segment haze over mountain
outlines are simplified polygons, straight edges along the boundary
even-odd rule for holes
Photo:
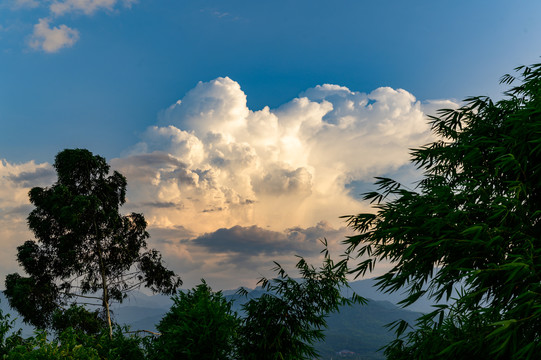
[[[339,313],[329,314],[325,341],[317,345],[323,359],[329,359],[338,352],[342,350],[347,350],[356,353],[351,359],[383,359],[382,354],[377,350],[395,338],[394,334],[384,326],[398,319],[406,320],[413,325],[420,314],[431,310],[430,303],[426,298],[421,298],[418,302],[406,310],[395,305],[402,298],[397,294],[383,294],[375,289],[373,279],[354,281],[350,285],[358,294],[369,299],[368,304],[341,308]],[[156,331],[155,326],[169,309],[173,302],[168,296],[158,295],[150,296],[140,292],[133,292],[123,304],[115,304],[113,308],[114,320],[120,324],[129,324],[132,330],[147,330]],[[242,303],[250,298],[262,296],[263,290],[259,288],[250,290],[247,298],[242,297],[236,294],[236,290],[227,290],[223,292],[227,299],[234,301],[234,310],[240,313]],[[12,318],[18,316],[9,307],[4,295],[0,293],[0,308],[4,313],[10,313]],[[15,322],[15,329],[23,328],[23,334],[29,337],[32,333],[32,327],[26,326],[18,318]]]

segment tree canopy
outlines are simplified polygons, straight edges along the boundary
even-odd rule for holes
[[[155,250],[146,248],[149,235],[146,230],[146,222],[142,214],[134,213],[122,215],[119,208],[125,203],[127,181],[124,176],[115,171],[109,176],[109,166],[104,158],[83,149],[67,149],[57,154],[54,164],[58,177],[57,182],[48,188],[35,187],[29,192],[30,201],[36,208],[28,215],[28,225],[37,240],[28,240],[18,248],[17,259],[28,276],[24,277],[16,273],[6,276],[6,294],[11,306],[21,314],[24,321],[40,328],[51,327],[56,312],[66,310],[66,305],[93,301],[102,307],[105,321],[112,333],[109,305],[111,301],[122,301],[129,291],[143,285],[154,291],[172,295],[181,284],[181,279],[163,265],[161,255]],[[71,314],[78,313],[81,319],[81,310],[72,309]]]
[[[412,160],[424,174],[416,189],[411,190],[388,178],[378,178],[379,189],[364,196],[374,204],[377,213],[365,213],[348,217],[349,225],[360,232],[347,240],[350,255],[354,253],[361,258],[353,273],[361,275],[371,272],[379,261],[391,262],[392,269],[378,277],[378,285],[386,292],[405,290],[404,306],[410,304],[424,294],[435,300],[449,300],[455,288],[459,296],[450,304],[436,306],[433,312],[419,319],[416,329],[401,337],[386,348],[389,359],[444,359],[465,358],[488,359],[520,359],[533,358],[541,354],[541,64],[516,68],[520,82],[505,93],[505,98],[495,102],[486,97],[469,97],[461,108],[440,110],[439,116],[430,118],[437,141],[412,151]],[[504,75],[502,82],[510,85],[517,80],[513,75]],[[405,334],[406,323],[396,323],[398,334]]]
[[[221,292],[213,292],[203,279],[201,284],[186,292],[179,292],[172,297],[173,305],[157,326],[157,330],[162,334],[156,338],[152,344],[152,350],[149,354],[149,358],[156,360],[167,359],[192,360],[212,359],[216,360],[231,359],[233,352],[239,320],[236,313],[232,309],[232,302],[226,300]]]

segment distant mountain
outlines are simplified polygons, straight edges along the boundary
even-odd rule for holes
[[[320,353],[322,359],[341,358],[371,360],[384,359],[382,352],[377,352],[380,348],[387,344],[395,338],[395,334],[384,326],[399,319],[405,320],[412,325],[421,314],[399,308],[387,301],[381,301],[369,300],[367,304],[342,307],[338,313],[330,314],[327,320],[328,327],[325,332],[326,337],[324,341],[318,344],[316,348]],[[339,351],[346,350],[343,356],[336,356]]]
[[[357,294],[369,299],[368,304],[341,308],[340,312],[331,314],[327,319],[326,340],[320,343],[316,347],[321,354],[321,359],[357,359],[369,360],[384,359],[383,355],[377,350],[394,339],[394,334],[383,326],[399,319],[407,320],[412,325],[421,314],[431,311],[430,303],[426,298],[422,298],[407,310],[397,307],[396,303],[403,298],[398,294],[383,294],[374,288],[375,280],[367,279],[353,282],[349,285]],[[134,330],[145,330],[156,331],[156,326],[174,302],[169,297],[158,295],[150,296],[140,292],[134,292],[121,304],[116,304],[112,307],[114,320],[121,324],[127,324]],[[234,310],[240,312],[242,303],[251,298],[256,298],[265,292],[260,288],[248,289],[248,298],[238,295],[235,290],[227,290],[223,292],[227,299],[234,301]],[[13,318],[17,316],[16,312],[10,309],[4,294],[0,292],[0,308],[4,313],[11,313]],[[32,335],[32,328],[23,324],[19,320],[15,323],[16,328],[23,328],[24,336]],[[346,296],[352,294],[345,292]],[[342,351],[342,355],[337,354]]]
[[[361,296],[375,300],[388,301],[395,305],[399,306],[398,303],[406,297],[402,291],[391,293],[384,293],[378,290],[376,284],[376,280],[372,278],[351,282],[350,283],[351,289],[356,293]],[[433,306],[435,303],[425,295],[419,298],[416,302],[405,309],[416,312],[424,313],[428,313],[434,310]],[[342,294],[346,296],[350,295],[347,290]],[[455,290],[451,296],[455,298],[457,294]],[[437,304],[445,304],[445,301],[439,301]]]
[[[316,349],[321,353],[321,359],[331,359],[375,360],[384,359],[383,354],[377,350],[394,339],[394,333],[388,330],[385,325],[400,319],[406,320],[413,325],[421,313],[405,310],[388,301],[376,300],[369,300],[365,306],[357,304],[350,307],[342,307],[339,312],[330,314],[327,319],[328,327],[325,332],[327,338],[322,342],[316,345]],[[134,329],[142,329],[156,331],[155,326],[168,310],[173,301],[169,300],[169,305],[165,306],[145,307],[126,305],[122,305],[115,310],[115,319],[120,323],[127,323]],[[235,291],[230,290],[224,293],[227,299],[234,301],[234,310],[240,312],[242,303],[251,298],[256,298],[265,292],[258,288],[253,290],[249,290],[247,298],[237,295]],[[370,282],[363,280],[352,284],[361,296],[368,297],[368,291],[362,291]],[[139,304],[139,296],[148,303],[152,297],[136,293],[133,302]],[[375,294],[374,290],[368,287],[370,297]],[[344,351],[341,356],[337,353]]]

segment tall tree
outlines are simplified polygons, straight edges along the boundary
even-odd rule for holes
[[[541,64],[517,68],[521,83],[507,91],[503,100],[495,102],[486,97],[475,97],[464,100],[467,104],[455,110],[441,110],[438,117],[431,117],[432,127],[439,140],[412,152],[412,161],[425,173],[414,192],[389,179],[378,178],[379,191],[367,193],[365,198],[375,204],[376,213],[365,213],[349,217],[349,224],[361,233],[348,239],[350,253],[355,253],[363,259],[354,271],[358,276],[372,271],[376,263],[382,261],[391,262],[393,268],[378,278],[378,285],[385,291],[407,290],[403,305],[411,304],[425,293],[435,300],[449,299],[454,288],[459,289],[456,301],[450,305],[439,305],[432,313],[420,318],[417,328],[389,345],[386,352],[390,359],[453,359],[457,358],[496,359],[522,359],[537,358],[541,352]],[[507,74],[501,80],[510,85],[516,78]],[[397,323],[398,334],[402,334],[407,327],[405,323]]]
[[[54,164],[58,177],[57,182],[48,188],[35,187],[29,192],[30,201],[36,208],[28,215],[28,224],[37,241],[30,240],[18,247],[17,260],[28,276],[24,277],[16,273],[6,276],[6,294],[11,306],[17,310],[26,322],[42,328],[50,326],[55,312],[69,304],[99,300],[104,316],[111,336],[112,326],[109,306],[112,301],[122,301],[129,291],[143,285],[154,291],[172,295],[181,284],[180,278],[164,267],[161,256],[156,250],[148,250],[146,240],[149,236],[146,230],[146,222],[142,214],[121,215],[119,211],[125,200],[127,182],[124,176],[115,171],[108,177],[109,166],[104,158],[83,149],[68,149],[57,154]]]

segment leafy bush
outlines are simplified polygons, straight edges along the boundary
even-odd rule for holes
[[[239,321],[236,314],[231,309],[232,304],[225,299],[221,292],[214,292],[203,279],[201,284],[186,293],[180,292],[172,297],[174,303],[169,311],[156,327],[162,334],[155,339],[151,346],[153,350],[149,352],[149,358],[154,359],[229,359],[233,351],[233,341],[235,337]]]

